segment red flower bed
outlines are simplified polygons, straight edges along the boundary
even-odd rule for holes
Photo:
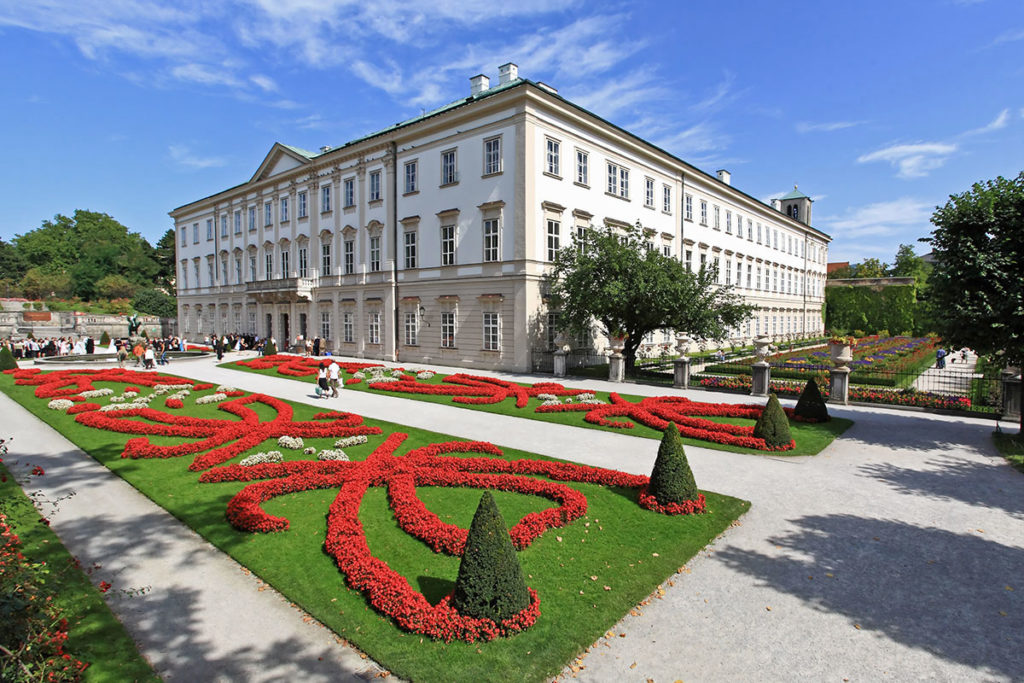
[[[251,532],[271,532],[288,530],[289,520],[266,513],[261,505],[278,496],[315,489],[339,490],[327,516],[326,548],[351,587],[362,592],[373,607],[406,630],[442,640],[489,640],[525,629],[539,618],[539,596],[530,588],[531,604],[516,616],[499,622],[460,615],[446,598],[434,606],[403,577],[370,552],[358,515],[364,493],[372,486],[386,487],[391,508],[399,527],[436,551],[458,556],[464,552],[468,530],[442,521],[417,495],[417,487],[438,486],[504,490],[547,498],[555,504],[548,509],[523,516],[509,531],[514,546],[522,550],[549,529],[565,526],[587,513],[587,496],[564,482],[579,482],[642,489],[649,483],[649,477],[567,463],[536,460],[504,460],[500,448],[487,442],[439,442],[396,454],[408,435],[396,432],[387,437],[365,461],[291,461],[250,466],[223,464],[266,441],[287,435],[311,438],[383,434],[379,428],[364,425],[361,416],[338,411],[317,412],[310,422],[294,422],[291,405],[263,394],[252,394],[216,405],[237,419],[197,418],[172,414],[146,406],[102,413],[97,404],[81,403],[75,421],[85,426],[141,436],[127,440],[122,457],[165,458],[194,454],[190,470],[204,470],[199,483],[245,482],[227,504],[226,517],[235,528]],[[37,386],[36,393],[58,395],[69,386],[81,391],[92,387],[77,371],[61,371],[47,375],[15,373],[16,381]],[[524,400],[535,392],[551,392],[551,385],[525,388],[499,382],[473,380],[463,388],[504,393]],[[115,370],[111,374],[89,373],[89,380],[141,382],[132,371]],[[666,515],[703,512],[703,495],[687,509],[682,506],[648,507]],[[276,410],[276,418],[263,422],[250,406],[256,402]],[[151,435],[180,437],[187,440],[175,445],[155,445],[147,437]],[[651,416],[672,413],[656,401],[645,407]]]
[[[177,398],[168,398],[164,400],[164,404],[167,408],[176,409],[180,409],[184,407],[183,399]]]
[[[641,507],[658,512],[662,514],[672,515],[689,514],[697,514],[706,512],[706,503],[704,494],[698,494],[697,499],[685,501],[681,503],[676,503],[660,504],[654,496],[647,493],[647,487],[645,486],[639,491],[638,502]]]
[[[298,377],[303,376],[316,375],[320,363],[324,361],[325,358],[296,356],[284,354],[263,356],[245,361],[236,361],[237,365],[254,369],[276,369],[279,374]],[[351,374],[369,367],[381,366],[381,363],[363,363],[344,360],[332,357],[331,360],[338,363],[344,372]]]
[[[99,410],[101,406],[95,403],[83,402],[85,403],[78,403],[67,410],[65,414],[71,415],[91,411]]]
[[[192,391],[201,391],[211,389],[215,386],[211,383],[197,383],[192,387]]]

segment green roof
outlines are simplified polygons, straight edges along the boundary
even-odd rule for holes
[[[796,185],[794,185],[794,189],[790,192],[779,199],[781,200],[804,199],[809,199],[811,198],[799,191]]]
[[[288,145],[280,142],[281,146],[286,148],[306,158],[312,158],[319,155],[318,153],[303,149],[292,145]]]

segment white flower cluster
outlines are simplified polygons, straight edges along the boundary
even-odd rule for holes
[[[154,394],[158,395],[162,395],[174,390],[178,388],[181,385],[156,384],[153,388]]]
[[[127,399],[123,396],[111,396],[110,401],[112,403],[121,403],[125,401]]]
[[[429,380],[436,374],[432,371],[428,370],[417,372],[416,377],[421,380]]]
[[[309,446],[304,449],[303,452],[306,455],[314,455],[317,453],[317,449],[313,446]]]
[[[335,441],[334,446],[340,448],[345,448],[368,443],[368,437],[365,435],[354,435],[356,436],[344,437]]]
[[[139,388],[129,387],[124,390],[124,394],[127,396],[129,394],[138,394],[139,392]]]
[[[221,392],[225,393],[234,392],[238,390],[234,387],[226,385],[221,385],[216,388],[216,392]]]
[[[276,463],[282,462],[284,458],[281,452],[277,451],[271,451],[267,452],[259,452],[248,456],[242,459],[239,464],[247,467],[261,464]]]
[[[593,393],[587,392],[585,393],[577,394],[576,397],[580,402],[583,402],[595,399],[595,395]]]
[[[353,377],[356,378],[361,379],[365,379],[366,375],[363,371],[358,371],[354,373],[353,372]]]
[[[80,395],[85,398],[97,398],[106,396],[110,396],[114,394],[113,390],[108,388],[100,388],[102,389],[97,389],[85,391],[81,392]]]
[[[400,381],[398,377],[381,375],[377,375],[370,378],[367,382],[374,383],[394,383]]]
[[[190,395],[191,391],[187,389],[183,389],[176,392],[167,397],[167,399],[177,399],[182,400]]]
[[[49,401],[47,405],[51,410],[65,411],[72,407],[75,403],[73,401],[66,399],[54,399]]]
[[[557,402],[560,400],[553,394],[545,393],[537,394],[537,398],[541,400],[546,402],[553,401]]]
[[[136,405],[143,404],[149,405],[147,404],[156,397],[155,394],[144,395],[140,394],[132,399],[131,403]]]
[[[396,368],[391,371],[392,376],[397,378],[401,378],[404,374],[402,370],[398,368]]]
[[[111,403],[101,407],[99,411],[104,412],[126,410],[131,410],[138,409],[145,406],[135,403]],[[118,397],[113,397],[112,399]]]
[[[196,404],[201,405],[217,403],[227,399],[227,395],[223,393],[215,393],[210,395],[200,397],[196,399]]]
[[[295,437],[287,435],[281,435],[278,440],[278,445],[281,447],[295,450],[302,449],[304,446],[303,438],[299,437]]]
[[[318,455],[318,460],[323,461],[348,461],[349,459],[342,449],[323,449]]]

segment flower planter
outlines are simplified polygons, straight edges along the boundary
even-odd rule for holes
[[[851,345],[845,344],[830,343],[829,347],[831,359],[837,368],[842,368],[847,367],[849,363],[853,360],[852,349]]]

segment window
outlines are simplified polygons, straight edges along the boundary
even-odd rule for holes
[[[757,237],[756,241],[758,245],[762,243],[762,228],[760,223],[758,223],[757,226]]]
[[[576,237],[579,254],[586,254],[586,233],[589,225],[576,225]]]
[[[732,231],[732,212],[726,209],[726,233],[731,235]]]
[[[249,281],[253,282],[257,280],[257,261],[256,256],[250,254],[249,259]]]
[[[243,284],[242,267],[242,259],[239,255],[235,259],[235,284]]]
[[[752,242],[754,238],[753,235],[753,222],[748,217],[747,222],[747,239]],[[760,231],[760,225],[758,222],[758,231]]]
[[[708,226],[708,219],[707,202],[702,200],[700,203],[700,224],[704,226]]]
[[[746,271],[746,288],[751,290],[752,286],[752,266],[748,263]]]
[[[612,163],[607,163],[608,173],[608,184],[607,193],[615,195],[628,199],[629,170]]]
[[[212,257],[207,260],[208,281],[208,285],[213,286],[215,277],[214,264]]]
[[[441,185],[447,185],[456,183],[458,179],[457,172],[457,165],[456,149],[448,150],[441,153]]]
[[[417,176],[418,161],[410,161],[405,164],[405,188],[404,192],[407,194],[416,192],[418,191]]]
[[[498,261],[500,257],[499,240],[499,225],[497,219],[486,219],[483,223],[483,242],[484,252],[483,256],[485,262],[493,262]]]
[[[448,266],[456,264],[456,229],[455,225],[445,225],[441,227],[441,266]]]
[[[706,268],[707,262],[707,257],[706,253],[701,253],[700,256],[700,270],[703,270],[702,271]]]
[[[672,257],[672,249],[671,244],[666,244],[663,244],[662,252],[664,256],[668,257]]]
[[[279,201],[279,221],[282,223],[289,221],[289,206],[287,197],[281,197]]]
[[[547,137],[546,142],[546,172],[552,175],[560,176],[560,142]]]
[[[588,152],[580,150],[576,150],[576,182],[582,185],[589,185],[589,157]]]
[[[281,254],[281,274],[282,278],[287,278],[290,274],[290,250],[286,249],[282,249]]]
[[[321,274],[325,276],[330,275],[331,269],[331,242],[325,242],[321,244]]]
[[[645,178],[645,185],[644,206],[653,208],[654,204],[654,196],[655,184],[653,178]]]
[[[199,242],[199,223],[193,223],[193,242],[194,244]]]
[[[354,178],[348,178],[343,181],[343,205],[346,209],[355,205],[354,184]]]
[[[298,277],[303,278],[308,277],[308,250],[305,246],[298,249]]]
[[[183,262],[181,265],[181,273],[182,289],[189,289],[188,281],[188,277],[187,264]]]
[[[368,313],[367,341],[371,344],[380,344],[380,330],[381,314],[377,311]]]
[[[369,240],[370,256],[370,272],[377,272],[381,270],[381,237],[379,236],[371,236]]]
[[[321,196],[320,207],[323,214],[331,211],[331,187],[329,184],[321,185]]]
[[[756,290],[761,290],[761,268],[759,265],[756,270]]]
[[[668,213],[672,213],[672,187],[663,184],[663,212]]]
[[[307,217],[307,191],[302,191],[297,194],[298,209],[298,213],[297,217],[300,219]]]
[[[195,287],[201,287],[200,270],[199,262],[195,261],[193,264],[193,270],[195,281]]]
[[[228,218],[227,214],[222,214],[220,223],[221,227],[221,237],[225,239],[228,235]]]
[[[320,336],[324,339],[331,339],[331,313],[328,311],[321,311],[321,332]]]
[[[693,221],[693,199],[691,195],[687,194],[684,197],[684,216],[685,220]]]
[[[381,199],[381,173],[379,170],[369,173],[369,201],[376,201]]]
[[[251,205],[248,209],[248,231],[256,231],[256,207]]]
[[[265,279],[268,280],[272,279],[273,271],[273,254],[272,250],[268,249],[265,253]]]
[[[454,311],[445,311],[441,313],[441,348],[455,348],[455,332],[456,316]]]
[[[483,349],[490,351],[498,351],[500,348],[500,317],[498,313],[494,312],[485,312],[483,315]]]
[[[406,312],[404,315],[404,324],[405,346],[414,346],[418,345],[418,318],[416,312]]]
[[[213,219],[206,219],[206,239],[211,241],[214,237],[214,223]]]
[[[550,263],[554,261],[560,248],[560,222],[553,220],[547,220],[547,259]]]
[[[742,287],[742,271],[743,267],[741,262],[737,261],[736,266],[736,287]]]
[[[688,249],[685,252],[685,261],[684,261],[686,269],[691,272],[693,271],[692,254],[692,250]]]
[[[715,278],[716,282],[721,282],[723,273],[720,267],[720,257],[716,256],[713,259],[713,267],[715,271]]]
[[[404,251],[405,269],[413,269],[417,267],[417,233],[414,231],[408,231],[404,233]]]
[[[354,329],[353,312],[344,312],[342,320],[343,322],[343,341],[349,343],[354,342]]]
[[[484,141],[484,175],[500,173],[502,170],[501,137],[494,137]]]
[[[180,229],[181,239],[181,246],[187,246],[187,230],[184,226]]]
[[[264,226],[272,226],[272,202],[266,202],[264,206]]]
[[[720,207],[716,205],[713,207],[714,213],[714,218],[713,229],[717,230],[721,230],[720,221]]]
[[[354,274],[354,240],[349,239],[344,241],[344,274],[349,275]]]
[[[560,323],[560,312],[547,312],[546,337],[546,348],[553,351],[556,347],[556,339],[558,336],[558,330]]]

